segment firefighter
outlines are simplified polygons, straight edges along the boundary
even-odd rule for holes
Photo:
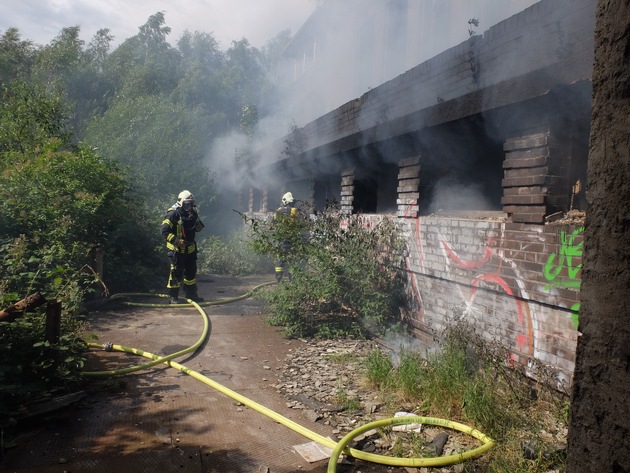
[[[166,242],[167,254],[170,264],[170,272],[167,284],[169,292],[169,303],[174,304],[185,303],[179,299],[180,287],[183,281],[185,297],[196,302],[200,302],[204,299],[198,296],[196,279],[197,267],[197,246],[195,240],[196,233],[202,230],[204,226],[197,213],[196,204],[193,194],[189,190],[184,190],[178,196],[177,202],[168,210],[161,227],[161,233]]]
[[[288,218],[292,219],[298,217],[298,209],[296,206],[296,202],[291,192],[286,192],[281,199],[281,206],[274,212],[274,222],[281,222]],[[283,280],[284,271],[287,265],[287,255],[292,251],[293,244],[289,239],[285,239],[279,243],[279,258],[275,263],[275,275],[277,283]],[[292,279],[291,273],[287,270],[289,280]]]

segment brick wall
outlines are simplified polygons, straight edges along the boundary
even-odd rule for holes
[[[438,55],[310,123],[301,128],[306,144],[301,156],[281,162],[286,168],[315,158],[324,172],[328,159],[340,166],[338,160],[346,154],[356,157],[358,149],[471,116],[504,112],[510,121],[509,134],[502,137],[505,152],[502,206],[507,218],[450,218],[418,215],[423,162],[416,149],[399,162],[397,212],[409,250],[406,260],[409,279],[409,296],[416,303],[408,321],[418,339],[430,347],[455,315],[461,315],[490,340],[498,340],[512,352],[511,360],[528,366],[534,359],[555,371],[558,388],[568,388],[574,364],[582,250],[582,226],[574,225],[543,224],[546,216],[556,209],[566,210],[570,186],[578,176],[566,168],[572,159],[576,140],[568,136],[566,124],[553,122],[557,110],[567,111],[569,101],[551,100],[559,88],[590,80],[593,60],[593,36],[596,0],[544,0],[461,44]],[[342,212],[351,213],[354,208],[355,169],[340,172]],[[527,102],[542,101],[547,98],[545,112],[524,117]],[[281,153],[272,146],[260,153],[261,162],[274,162]],[[352,165],[361,166],[360,159],[353,159]],[[585,138],[589,132],[578,130]]]
[[[504,212],[508,214],[513,222],[543,223],[545,216],[561,210],[568,210],[569,204],[569,191],[567,161],[562,156],[559,143],[547,129],[536,132],[507,139],[504,145],[505,157],[503,164],[505,175],[502,183],[504,191],[502,201]],[[561,144],[568,147],[571,144],[567,141]]]
[[[576,325],[579,308],[579,288],[581,273],[582,227],[567,225],[529,225],[496,219],[482,220],[430,217],[421,217],[413,219],[404,219],[409,250],[407,261],[410,294],[416,302],[409,320],[417,338],[430,345],[440,336],[450,320],[460,316],[474,326],[486,339],[498,341],[510,350],[512,360],[527,366],[535,359],[555,373],[558,389],[567,389],[573,372],[577,334]]]
[[[593,58],[593,36],[596,0],[543,0],[527,9],[493,26],[481,36],[476,36],[424,62],[395,78],[307,124],[301,129],[306,143],[305,152],[316,152],[317,148],[324,147],[330,152],[334,152],[333,142],[341,150],[391,137],[403,133],[442,123],[547,94],[557,84],[570,84],[591,78]],[[278,156],[283,143],[281,139],[275,147],[271,146],[260,154],[262,161]]]

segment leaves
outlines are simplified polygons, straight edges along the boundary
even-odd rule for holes
[[[259,252],[272,254],[276,260],[287,259],[293,278],[292,282],[280,285],[265,295],[273,313],[271,323],[285,326],[286,333],[293,336],[315,335],[325,337],[337,336],[341,333],[352,334],[368,332],[376,327],[386,328],[395,322],[402,293],[402,281],[400,277],[399,241],[394,223],[385,219],[378,222],[364,221],[362,215],[342,215],[335,205],[330,205],[326,210],[308,218],[296,219],[276,219],[272,224],[263,220],[249,219],[253,247]],[[303,216],[310,214],[309,209],[302,209]],[[291,241],[289,252],[283,242]]]

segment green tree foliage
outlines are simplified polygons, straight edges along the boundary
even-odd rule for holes
[[[140,27],[137,35],[128,39],[113,52],[105,63],[104,73],[108,80],[112,82],[117,97],[129,99],[147,95],[170,94],[175,88],[181,76],[180,63],[181,57],[178,51],[172,48],[166,40],[166,36],[170,33],[170,28],[164,25],[165,21],[164,12],[158,12],[150,17],[146,23]]]
[[[16,81],[3,91],[3,96],[0,105],[0,153],[6,153],[15,152],[27,155],[42,147],[51,137],[55,137],[64,145],[69,142],[69,134],[66,129],[66,121],[69,113],[59,93],[48,93],[41,85],[30,85],[24,82]],[[0,167],[10,164],[5,156],[5,162],[0,163]]]
[[[266,81],[266,72],[263,65],[263,57],[257,49],[252,47],[246,39],[238,41],[233,41],[231,46],[226,53],[227,61],[221,75],[222,84],[224,89],[229,92],[230,99],[233,105],[230,109],[229,119],[236,127],[239,123],[239,114],[244,106],[262,103],[262,86]]]
[[[25,161],[20,166],[6,167],[1,178],[0,199],[0,217],[5,224],[0,234],[0,239],[7,247],[0,276],[3,281],[4,292],[23,296],[33,290],[46,292],[63,300],[72,300],[73,309],[77,308],[83,296],[80,290],[84,272],[93,273],[86,265],[91,264],[91,251],[100,246],[105,252],[105,280],[112,283],[110,289],[120,289],[131,283],[137,285],[140,278],[145,274],[154,262],[148,260],[156,241],[144,226],[146,218],[139,198],[130,188],[125,175],[116,163],[99,157],[89,150],[67,151],[58,150],[53,140],[42,152]],[[129,261],[133,261],[133,266],[129,268]],[[70,293],[63,292],[70,287]]]
[[[64,88],[63,86],[72,76],[81,63],[83,54],[84,41],[79,38],[80,30],[80,26],[63,28],[60,34],[49,44],[40,49],[36,54],[34,63],[32,67],[32,77],[36,82],[40,82],[53,89]]]
[[[222,89],[219,78],[221,70],[225,67],[226,59],[224,53],[219,50],[218,44],[211,34],[197,32],[193,33],[185,32],[178,42],[178,46],[182,56],[181,64],[183,75],[173,93],[173,100],[188,107],[202,107],[208,114],[218,114],[221,122],[225,122],[226,94]],[[220,131],[225,131],[227,127],[223,126]],[[215,133],[220,130],[209,130]]]
[[[26,314],[13,323],[0,322],[0,421],[19,404],[73,389],[79,379],[86,346],[80,336],[81,321],[77,316],[86,297],[95,287],[104,288],[104,281],[110,281],[109,290],[116,290],[143,281],[156,263],[154,249],[157,238],[146,228],[141,197],[130,188],[126,174],[116,162],[99,157],[91,149],[71,146],[69,135],[65,133],[65,112],[58,93],[46,93],[44,88],[17,82],[6,91],[0,106],[0,217],[0,228],[0,306],[4,307],[34,292],[40,292],[46,299],[62,301],[62,336],[59,343],[46,342],[44,336],[44,315],[39,312]],[[104,280],[97,277],[93,262],[93,252],[99,246],[105,254]]]
[[[332,337],[345,334],[360,335],[389,328],[396,324],[403,288],[400,271],[400,246],[395,225],[387,219],[376,222],[364,220],[362,215],[343,215],[334,204],[325,210],[307,219],[308,209],[302,210],[302,218],[288,218],[271,222],[259,219],[245,218],[250,225],[253,248],[259,253],[272,255],[275,260],[287,260],[293,278],[291,282],[283,282],[265,295],[272,311],[271,324],[284,326],[289,336],[309,336]]]
[[[2,276],[4,291],[23,295],[31,289],[49,288],[58,297],[58,268],[71,273],[81,271],[89,259],[89,252],[98,245],[109,252],[108,262],[124,259],[127,252],[134,248],[139,252],[138,257],[153,246],[141,224],[147,218],[141,214],[143,196],[130,190],[126,174],[116,162],[103,159],[89,149],[69,146],[69,134],[64,132],[66,115],[58,94],[48,94],[40,87],[33,87],[17,82],[5,95],[0,107],[0,217],[3,222],[0,232],[0,241],[12,248],[5,255]],[[120,271],[115,281],[125,283]],[[130,233],[136,236],[126,242]],[[15,271],[22,266],[24,271]]]
[[[134,176],[135,185],[139,191],[150,197],[151,205],[159,203],[161,211],[165,209],[165,196],[169,201],[183,189],[192,189],[200,202],[210,202],[212,194],[212,178],[210,170],[202,164],[204,136],[208,129],[212,127],[212,117],[205,116],[201,110],[186,108],[182,105],[173,103],[170,99],[158,96],[144,96],[133,99],[116,101],[103,116],[92,121],[86,133],[86,140],[96,146],[102,155],[120,161],[131,168]]]
[[[11,82],[19,79],[23,80],[27,78],[32,60],[34,48],[31,41],[24,41],[20,39],[19,31],[15,28],[10,28],[4,32],[0,38],[0,87],[6,86]]]

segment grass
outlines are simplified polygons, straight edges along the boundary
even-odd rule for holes
[[[355,413],[361,411],[361,403],[359,397],[350,397],[343,386],[344,385],[340,382],[337,388],[336,399],[337,403],[342,410],[351,413]]]
[[[518,369],[509,369],[505,366],[503,348],[485,342],[472,331],[459,327],[449,333],[440,353],[427,356],[402,348],[398,354],[399,364],[393,364],[389,354],[379,349],[373,351],[364,360],[364,381],[378,391],[390,410],[395,411],[406,405],[405,410],[423,416],[444,418],[473,426],[495,440],[496,446],[484,456],[463,465],[463,471],[480,472],[541,473],[554,469],[564,471],[565,462],[564,453],[551,433],[558,429],[566,429],[568,402],[560,394],[540,386],[536,396],[532,396],[531,381]],[[417,438],[409,435],[395,439],[391,453],[398,452],[398,456],[428,456],[422,449],[422,442]]]

